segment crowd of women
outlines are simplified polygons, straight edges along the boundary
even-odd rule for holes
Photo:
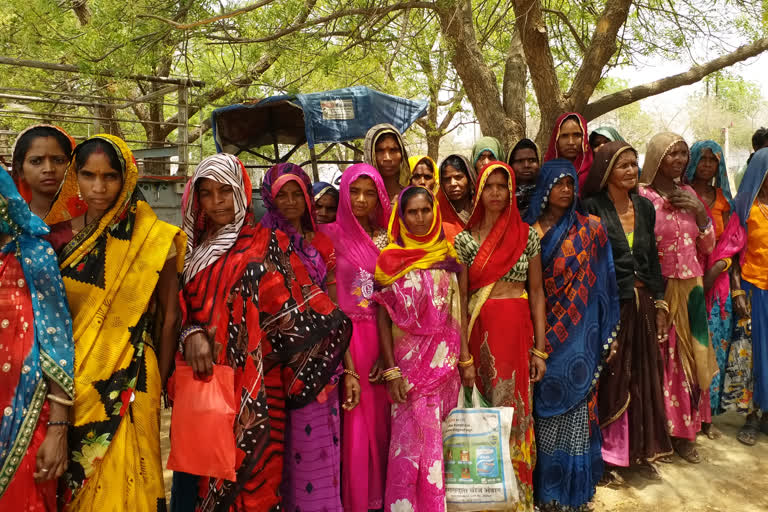
[[[737,195],[732,195],[722,149],[712,140],[689,145],[678,134],[660,133],[649,141],[641,173],[636,150],[611,127],[588,131],[586,121],[575,112],[561,115],[543,156],[534,141],[524,138],[506,151],[494,137],[478,139],[471,156],[449,155],[438,165],[429,156],[408,156],[402,136],[392,125],[373,126],[364,142],[364,161],[344,169],[339,187],[312,181],[301,167],[285,162],[267,170],[260,188],[266,215],[254,218],[250,177],[238,157],[222,153],[203,159],[184,188],[182,228],[159,221],[137,187],[138,167],[125,142],[111,135],[96,135],[77,145],[61,128],[39,124],[18,135],[10,173],[0,170],[0,505],[5,510],[53,511],[166,510],[158,415],[165,390],[171,403],[182,385],[182,368],[204,383],[226,368],[235,403],[229,476],[174,472],[170,508],[175,511],[446,511],[442,427],[462,388],[475,386],[491,406],[515,408],[509,445],[520,500],[509,510],[587,510],[598,483],[620,480],[622,468],[634,466],[649,479],[661,479],[656,462],[673,462],[672,453],[697,464],[696,435],[719,436],[711,417],[731,409],[747,417],[737,438],[751,446],[768,428],[768,310],[768,148],[768,132],[756,132],[753,153]],[[222,444],[201,439],[184,450],[203,453]],[[193,428],[195,421],[175,421],[171,433]]]

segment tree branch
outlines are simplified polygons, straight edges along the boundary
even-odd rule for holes
[[[139,18],[148,18],[157,20],[170,25],[179,30],[187,30],[237,16],[257,9],[271,3],[276,0],[261,0],[253,4],[210,18],[196,21],[196,22],[184,24],[176,21],[151,14],[140,14],[136,16]]]
[[[582,53],[586,53],[587,47],[582,37],[568,18],[566,14],[559,10],[544,8],[542,8],[542,12],[552,14],[556,16],[562,20],[566,25],[570,31],[576,43],[579,47]]]
[[[627,19],[632,0],[613,0],[606,3],[605,9],[597,21],[595,30],[581,66],[576,75],[567,95],[571,110],[582,111],[600,80],[604,68],[616,51],[616,40],[619,30]]]
[[[768,38],[764,38],[738,48],[732,52],[702,64],[693,66],[687,71],[645,84],[629,88],[603,97],[587,105],[583,112],[586,120],[592,120],[608,112],[642,99],[660,94],[678,87],[692,84],[712,73],[757,55],[768,50]]]

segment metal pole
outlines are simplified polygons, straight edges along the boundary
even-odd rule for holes
[[[188,91],[186,85],[180,85],[178,89],[178,139],[177,143],[179,148],[179,161],[177,175],[187,175],[188,169],[187,165],[189,156],[189,150],[188,146],[189,142],[188,129]]]
[[[318,167],[317,158],[314,147],[310,145],[309,149],[312,166],[314,183],[320,181],[319,175],[319,171]]]

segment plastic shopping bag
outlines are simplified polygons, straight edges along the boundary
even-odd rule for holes
[[[443,424],[443,441],[447,511],[505,510],[513,507],[519,501],[517,481],[511,461],[509,445],[514,409],[510,407],[490,407],[476,388],[460,390],[457,408],[451,411]]]
[[[231,367],[224,365],[213,365],[213,377],[208,381],[195,380],[192,366],[177,363],[175,374],[175,393],[170,432],[171,449],[167,465],[167,469],[203,476],[207,476],[231,481],[235,480],[236,447],[233,427],[235,419],[236,406],[234,388],[234,373]]]

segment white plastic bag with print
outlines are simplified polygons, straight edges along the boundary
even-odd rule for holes
[[[443,442],[447,511],[505,510],[513,507],[519,501],[517,479],[512,466],[509,444],[514,409],[510,407],[490,407],[477,389],[477,387],[460,389],[457,407],[450,412],[443,424]]]

